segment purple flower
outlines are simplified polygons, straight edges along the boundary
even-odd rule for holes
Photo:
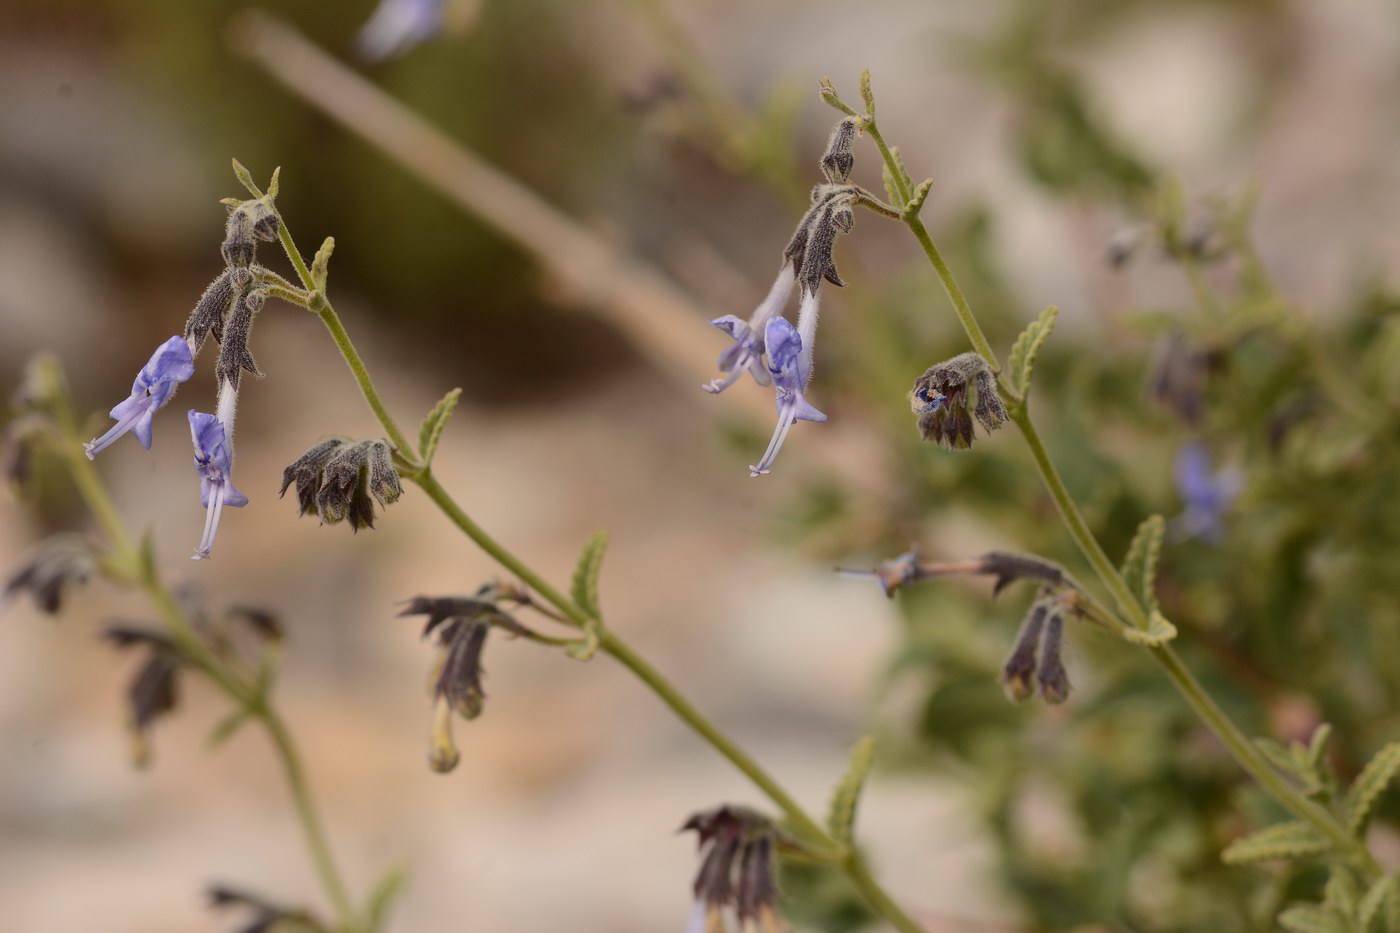
[[[759,463],[750,467],[751,476],[767,475],[793,424],[799,420],[825,422],[828,417],[805,400],[803,393],[811,376],[811,344],[815,331],[818,298],[815,293],[804,295],[800,321],[801,329],[796,329],[783,317],[774,317],[768,321],[765,331],[765,340],[769,361],[769,369],[775,389],[778,418],[770,443]]]
[[[248,503],[247,497],[233,487],[229,478],[232,464],[232,448],[223,423],[218,417],[191,409],[188,413],[194,447],[194,465],[201,478],[200,501],[207,511],[203,536],[192,559],[209,559],[223,506],[242,507]]]
[[[443,20],[443,0],[381,0],[378,6],[358,34],[357,45],[361,56],[372,61],[381,61],[401,54],[432,36],[441,29]]]
[[[1186,508],[1173,524],[1182,538],[1199,537],[1218,543],[1224,535],[1223,518],[1226,511],[1242,490],[1243,479],[1238,469],[1229,467],[1212,472],[1209,452],[1202,443],[1192,442],[1183,446],[1175,459],[1175,473],[1177,486]]]
[[[770,385],[770,378],[763,360],[765,349],[765,329],[768,321],[778,313],[787,301],[796,281],[793,266],[785,262],[769,293],[746,322],[734,315],[727,315],[713,319],[709,322],[727,334],[736,342],[722,352],[718,360],[718,368],[729,375],[721,379],[715,379],[701,388],[716,395],[732,384],[747,370],[761,386]]]
[[[110,410],[110,416],[118,422],[103,435],[85,444],[84,448],[89,459],[128,432],[133,432],[144,449],[150,450],[152,439],[152,421],[154,413],[168,402],[174,393],[177,385],[191,378],[194,372],[194,364],[189,344],[181,336],[172,336],[158,348],[138,374],[133,384],[130,397]]]

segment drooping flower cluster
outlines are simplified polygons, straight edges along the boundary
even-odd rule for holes
[[[726,915],[732,912],[740,930],[745,932],[778,933],[786,928],[777,912],[777,892],[774,853],[779,834],[770,819],[744,807],[724,805],[692,815],[681,829],[696,831],[701,850],[708,848],[693,884],[695,902],[687,933],[725,933],[729,930]]]
[[[59,535],[42,542],[8,579],[0,593],[0,608],[4,607],[20,592],[27,591],[37,609],[51,615],[59,613],[64,595],[70,588],[86,583],[97,568],[97,559],[89,546],[79,537],[72,535]]]
[[[140,648],[145,650],[146,656],[128,688],[129,730],[132,740],[132,760],[138,768],[147,766],[151,759],[149,732],[156,719],[173,711],[178,701],[177,674],[182,662],[175,644],[167,635],[155,630],[125,625],[112,625],[104,632],[103,637],[119,648]]]
[[[747,321],[730,314],[710,321],[734,341],[719,356],[718,367],[725,375],[702,387],[708,392],[719,393],[739,379],[747,370],[761,386],[773,385],[778,418],[769,446],[757,464],[750,467],[752,477],[767,474],[793,425],[800,420],[824,422],[828,417],[804,398],[812,374],[814,343],[820,308],[819,288],[824,281],[840,287],[845,285],[837,272],[832,255],[836,237],[853,229],[853,205],[866,194],[857,186],[847,183],[854,161],[851,147],[860,127],[857,117],[843,119],[834,129],[819,165],[826,181],[812,190],[812,205],[802,218],[782,254],[783,260],[772,288]],[[795,285],[799,290],[799,310],[796,328],[781,314]]]
[[[252,326],[268,295],[266,283],[288,284],[255,262],[257,242],[277,240],[280,222],[273,205],[276,180],[267,194],[252,200],[223,202],[229,209],[221,251],[226,267],[203,292],[187,320],[184,336],[173,336],[159,346],[134,381],[130,397],[110,410],[115,423],[106,433],[84,445],[90,459],[126,433],[133,433],[145,449],[151,449],[153,415],[171,399],[177,386],[193,377],[196,357],[211,335],[220,346],[215,368],[218,392],[215,414],[188,410],[201,501],[207,511],[203,534],[193,556],[196,560],[210,556],[223,507],[246,506],[247,498],[232,486],[230,475],[234,458],[233,433],[238,393],[243,372],[261,376],[248,347]]]
[[[481,660],[486,638],[493,625],[522,634],[528,631],[499,607],[498,601],[505,599],[520,601],[513,588],[487,583],[472,597],[438,597],[414,596],[398,616],[427,615],[428,619],[422,633],[425,638],[436,632],[440,650],[438,662],[430,683],[430,691],[434,699],[432,732],[429,762],[434,771],[445,773],[455,768],[461,758],[451,731],[453,713],[471,721],[481,714],[484,702]]]
[[[402,493],[400,478],[393,467],[389,444],[381,439],[354,441],[343,438],[332,438],[314,445],[284,470],[280,496],[290,487],[295,487],[300,513],[318,515],[325,524],[334,524],[346,519],[355,532],[362,527],[373,528],[375,499],[382,508],[396,501]]]
[[[907,552],[883,562],[871,571],[838,570],[845,575],[873,577],[890,598],[898,590],[925,580],[954,575],[978,575],[994,577],[993,597],[1012,584],[1022,580],[1039,583],[1041,591],[1023,624],[1015,644],[1001,671],[1001,681],[1010,698],[1019,702],[1038,694],[1046,703],[1056,704],[1064,702],[1070,691],[1070,683],[1062,659],[1065,612],[1076,603],[1079,586],[1058,564],[1033,555],[993,551],[973,559],[953,562],[919,562],[916,544]]]
[[[968,449],[974,442],[973,416],[990,433],[1008,420],[1007,411],[997,391],[995,378],[988,363],[976,352],[969,351],[930,368],[917,380],[911,393],[911,408],[918,416],[918,426],[923,440],[931,440],[948,449]]]

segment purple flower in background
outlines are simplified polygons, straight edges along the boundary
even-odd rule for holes
[[[207,511],[203,536],[192,559],[209,559],[223,506],[242,507],[248,503],[247,497],[233,487],[230,480],[232,449],[223,424],[218,417],[191,409],[188,413],[195,453],[193,461],[201,479],[200,501]]]
[[[799,420],[825,422],[828,417],[806,401],[803,394],[811,375],[811,343],[815,331],[817,296],[813,293],[803,297],[802,330],[796,329],[783,317],[774,317],[768,321],[765,331],[765,340],[769,361],[769,369],[775,389],[778,418],[770,443],[759,463],[750,467],[752,477],[768,473],[792,426]]]
[[[144,449],[150,450],[152,439],[152,421],[154,413],[166,404],[174,393],[177,385],[191,378],[194,372],[194,364],[190,346],[183,337],[173,336],[157,348],[133,383],[130,397],[110,410],[110,416],[118,422],[103,435],[85,444],[84,448],[89,459],[128,432],[133,432]]]
[[[358,34],[357,47],[362,57],[372,61],[380,61],[399,55],[436,34],[443,26],[443,0],[382,0]]]
[[[769,293],[746,322],[734,315],[727,315],[710,320],[711,324],[724,331],[735,341],[734,345],[723,351],[718,360],[718,368],[729,375],[721,379],[715,379],[701,388],[716,395],[735,382],[747,369],[760,385],[767,386],[770,380],[763,358],[765,347],[764,335],[767,323],[785,304],[794,286],[796,279],[793,267],[786,261]]]
[[[1175,459],[1175,473],[1178,490],[1185,505],[1185,511],[1173,521],[1181,538],[1201,537],[1212,542],[1219,542],[1223,536],[1223,515],[1242,490],[1243,479],[1239,469],[1228,467],[1212,472],[1209,452],[1203,444],[1192,442],[1183,446]]]

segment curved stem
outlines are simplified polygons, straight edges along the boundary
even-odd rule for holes
[[[750,779],[783,813],[803,838],[804,845],[821,860],[836,862],[876,912],[905,933],[923,932],[874,880],[859,853],[840,844],[763,768],[681,694],[675,686],[623,641],[493,538],[462,509],[427,466],[410,477],[450,521],[489,556],[562,613],[567,620],[581,627],[596,626],[601,631],[600,648],[630,670],[697,734]],[[330,329],[366,400],[378,399],[371,378],[328,302],[316,310]],[[371,402],[371,407],[390,437],[399,432],[392,418],[384,408]]]
[[[81,451],[81,439],[65,386],[55,371],[54,414],[59,430],[59,448],[81,497],[99,523],[123,566],[133,571],[134,578],[151,599],[183,658],[210,679],[226,696],[264,726],[283,769],[307,847],[337,919],[337,929],[346,933],[355,933],[361,928],[332,855],[293,739],[277,711],[269,706],[260,686],[242,676],[212,650],[152,568],[142,566],[143,560],[94,464]]]
[[[304,838],[319,877],[338,919],[340,929],[346,931],[358,930],[359,926],[347,889],[337,868],[294,741],[279,714],[269,706],[259,704],[256,714],[271,739],[284,772]]]
[[[1381,870],[1366,846],[1351,835],[1329,811],[1301,794],[1269,764],[1189,671],[1169,644],[1149,647],[1152,657],[1195,712],[1231,752],[1237,763],[1290,813],[1313,826],[1370,879],[1380,878]],[[1139,630],[1149,627],[1146,613],[1088,526],[1048,454],[1030,418],[1026,399],[1012,399],[1008,406],[1011,417],[1020,430],[1043,481],[1072,539],[1122,612]],[[943,284],[971,344],[995,368],[1000,368],[976,319],[953,276],[917,215],[907,213],[904,220],[916,237]],[[892,176],[899,178],[898,164],[874,127],[870,130]]]
[[[411,463],[416,463],[416,447],[410,444],[382,402],[362,360],[330,303],[324,296],[315,295],[312,301],[312,307],[326,326],[355,378],[367,403],[384,428],[389,439],[397,449],[399,456]],[[280,225],[285,232],[286,224]]]

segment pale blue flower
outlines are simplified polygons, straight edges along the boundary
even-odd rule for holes
[[[133,433],[144,448],[149,450],[152,443],[152,421],[154,413],[166,404],[173,395],[178,384],[190,379],[194,372],[194,364],[190,346],[183,337],[173,336],[159,346],[137,376],[133,383],[130,397],[111,409],[110,416],[118,422],[103,435],[85,444],[84,449],[89,459],[128,432]]]
[[[767,474],[793,425],[799,420],[824,423],[828,417],[805,400],[804,392],[811,375],[811,342],[815,332],[817,295],[804,295],[800,331],[783,317],[774,317],[766,324],[765,341],[778,415],[777,423],[769,445],[759,463],[750,467],[752,477]]]
[[[227,435],[224,423],[216,416],[191,409],[188,413],[194,447],[194,463],[201,480],[200,494],[201,504],[207,509],[204,533],[192,559],[206,559],[210,557],[223,506],[242,507],[248,503],[247,497],[233,487],[230,478],[232,459],[231,442]]]
[[[443,26],[443,0],[382,0],[358,34],[357,47],[363,57],[372,61],[380,61],[399,55],[436,34]]]
[[[1178,489],[1186,510],[1173,521],[1176,529],[1182,538],[1199,537],[1218,544],[1224,533],[1223,518],[1229,507],[1242,491],[1243,477],[1238,469],[1229,467],[1213,471],[1208,450],[1203,444],[1193,442],[1182,446],[1175,460],[1175,476]]]
[[[784,306],[794,286],[796,279],[792,265],[785,262],[768,294],[755,310],[747,322],[734,315],[727,315],[710,320],[711,324],[724,331],[734,340],[734,344],[723,351],[718,360],[718,368],[727,374],[724,378],[713,380],[701,388],[715,395],[735,382],[747,370],[759,384],[765,386],[771,384],[764,358],[766,325]]]

